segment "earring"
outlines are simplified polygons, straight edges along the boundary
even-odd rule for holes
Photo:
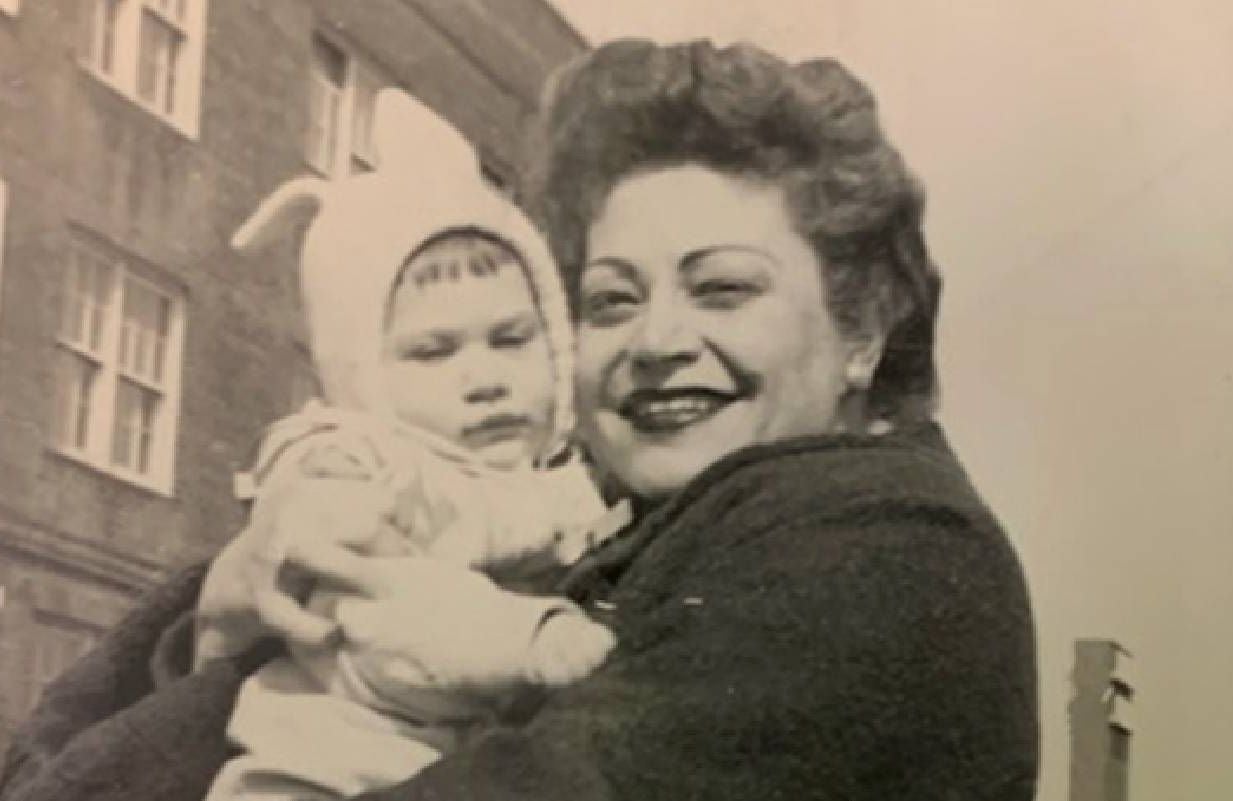
[[[848,361],[845,368],[845,379],[850,387],[860,390],[868,390],[872,382],[873,369],[869,361],[858,356],[851,356]]]
[[[869,423],[867,427],[867,433],[872,436],[884,436],[893,432],[894,428],[893,424],[889,421],[884,419],[876,419]]]

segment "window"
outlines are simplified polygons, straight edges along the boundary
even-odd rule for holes
[[[18,13],[20,5],[20,0],[0,0],[0,11],[11,15],[15,15]]]
[[[351,169],[353,173],[374,169],[378,160],[373,140],[373,125],[376,95],[385,84],[374,71],[361,65],[355,65],[356,76],[353,91],[353,102],[350,147]]]
[[[72,245],[66,273],[56,350],[53,442],[59,450],[124,479],[167,493],[171,491],[183,305],[177,297],[136,272],[129,264],[79,240]]]
[[[309,81],[308,125],[305,142],[305,158],[309,165],[328,177],[368,171],[375,167],[377,158],[372,141],[372,125],[377,91],[389,84],[374,66],[368,64],[325,37],[315,34],[312,42]]]
[[[94,74],[119,91],[191,135],[196,134],[206,0],[88,0],[82,29],[81,58]]]

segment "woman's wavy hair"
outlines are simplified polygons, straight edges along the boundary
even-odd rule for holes
[[[844,336],[858,337],[873,331],[886,332],[885,350],[866,397],[867,418],[904,422],[931,418],[938,398],[933,349],[940,278],[928,254],[921,229],[925,193],[879,128],[873,95],[837,61],[822,58],[792,65],[748,43],[717,50],[708,40],[664,46],[641,40],[620,40],[600,47],[560,70],[549,83],[522,177],[523,200],[547,233],[571,298],[576,299],[588,228],[617,182],[638,171],[694,163],[731,175],[769,182],[784,188],[797,230],[813,246],[821,262],[830,313]]]

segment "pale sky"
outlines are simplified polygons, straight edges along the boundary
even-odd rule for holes
[[[1131,789],[1133,801],[1223,801],[1233,797],[1233,426],[1233,5],[1225,0],[1046,0],[960,3],[941,0],[727,0],[559,0],[556,4],[591,42],[628,34],[666,40],[710,36],[721,42],[745,38],[793,59],[834,54],[869,82],[881,102],[884,123],[930,191],[928,234],[946,278],[941,341],[945,422],[960,456],[1015,540],[1028,572],[1038,623],[1045,755],[1040,801],[1066,799],[1068,674],[1074,637],[1113,636],[1134,652],[1135,705]]]

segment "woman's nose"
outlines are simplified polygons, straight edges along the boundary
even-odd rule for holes
[[[468,387],[464,393],[464,401],[468,403],[491,403],[508,397],[509,389],[504,383],[492,381]]]
[[[649,304],[630,340],[628,350],[632,364],[637,369],[645,371],[668,371],[695,361],[701,350],[701,339],[695,328],[689,324],[687,311],[671,301]]]

